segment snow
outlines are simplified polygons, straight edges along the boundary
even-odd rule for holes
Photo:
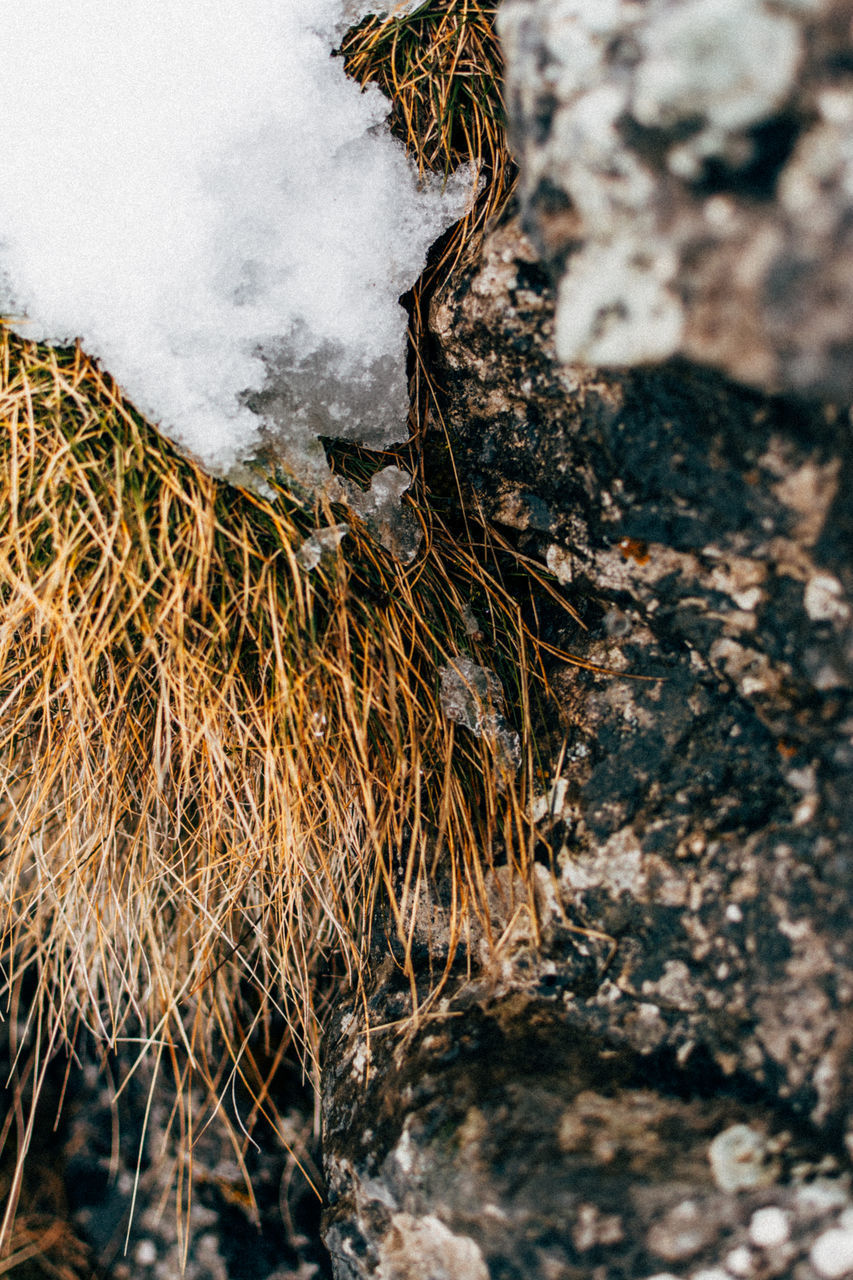
[[[319,528],[313,533],[304,539],[296,553],[297,561],[307,573],[316,568],[327,554],[332,553],[339,547],[343,539],[349,533],[349,526],[343,523]]]
[[[469,173],[422,191],[413,167],[387,129],[388,102],[375,86],[363,91],[345,76],[341,59],[330,56],[359,7],[350,0],[86,0],[44,0],[36,22],[25,6],[12,6],[4,18],[4,54],[0,93],[0,312],[22,336],[59,344],[77,339],[113,375],[141,412],[217,475],[246,475],[240,465],[271,449],[309,489],[328,487],[329,475],[318,433],[381,447],[405,439],[408,402],[405,373],[406,317],[397,300],[422,271],[428,246],[463,212],[472,187]]]

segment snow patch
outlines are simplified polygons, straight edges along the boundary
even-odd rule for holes
[[[329,474],[318,434],[385,447],[407,436],[406,317],[397,301],[422,271],[428,247],[464,209],[473,189],[470,173],[424,186],[386,124],[390,104],[375,86],[361,91],[331,54],[348,22],[366,9],[347,0],[235,0],[216,6],[205,0],[44,1],[36,23],[25,7],[11,8],[4,18],[3,76],[0,80],[0,313],[25,337],[60,344],[79,339],[116,379],[143,414],[213,473],[246,479],[245,463],[271,455],[310,491],[328,490]]]

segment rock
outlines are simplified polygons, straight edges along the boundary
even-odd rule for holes
[[[549,676],[562,701],[559,725],[552,725],[555,767],[565,734],[560,780],[566,800],[541,828],[553,851],[564,903],[576,923],[619,936],[619,953],[597,997],[565,1006],[598,1031],[619,1029],[638,1049],[700,1042],[725,1072],[742,1071],[822,1124],[850,1114],[853,956],[848,890],[853,863],[853,808],[849,778],[853,755],[853,564],[849,499],[853,467],[847,415],[750,393],[713,374],[675,361],[656,370],[578,375],[557,363],[553,342],[552,295],[524,237],[512,223],[492,236],[480,265],[435,303],[432,320],[442,349],[456,467],[482,511],[507,527],[524,554],[551,566],[588,631],[550,617],[544,638],[617,673],[606,677],[556,662]],[[505,342],[495,342],[500,316],[505,316]]]
[[[768,391],[799,390],[848,401],[853,393],[853,81],[849,56],[851,16],[850,0],[654,0],[642,5],[626,0],[505,0],[498,24],[505,50],[512,143],[520,165],[525,225],[559,280],[555,346],[562,360],[601,366],[653,362],[680,353]]]
[[[811,1280],[833,1267],[850,1220],[849,1155],[853,1148],[853,936],[849,904],[853,849],[853,635],[849,420],[834,408],[763,396],[680,360],[622,373],[568,368],[556,358],[553,290],[531,243],[513,220],[491,234],[480,257],[434,302],[432,317],[456,471],[473,504],[517,553],[540,563],[587,629],[545,597],[535,602],[542,638],[611,674],[551,658],[547,674],[559,706],[532,725],[544,777],[531,807],[538,823],[538,944],[494,894],[493,930],[500,954],[471,942],[482,964],[403,1040],[387,1029],[405,1025],[410,1000],[393,963],[380,972],[366,1015],[341,1014],[328,1043],[324,1106],[329,1199],[327,1238],[338,1277],[422,1275],[400,1263],[399,1219],[422,1234],[432,1218],[494,1277],[788,1276]]]
[[[708,1076],[704,1096],[696,1091],[696,1073],[616,1048],[578,1031],[554,1009],[532,1001],[457,1004],[402,1045],[379,1019],[400,1009],[387,988],[372,1010],[371,1070],[365,1074],[364,1025],[352,1016],[339,1017],[328,1049],[335,1066],[327,1073],[324,1135],[329,1183],[326,1238],[338,1279],[369,1276],[389,1280],[573,1280],[582,1276],[650,1277],[661,1273],[709,1277],[792,1275],[814,1280],[845,1256],[844,1224],[853,1207],[843,1180],[820,1181],[820,1150],[759,1104],[740,1101]],[[748,1131],[767,1155],[767,1178],[734,1192],[720,1188],[708,1154],[720,1135],[734,1128]]]

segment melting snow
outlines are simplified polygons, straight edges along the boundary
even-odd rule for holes
[[[80,337],[147,417],[216,474],[246,477],[242,465],[270,447],[308,489],[330,491],[330,477],[318,433],[381,447],[405,439],[408,403],[405,371],[406,317],[397,300],[421,272],[429,245],[463,210],[472,188],[469,174],[420,190],[413,167],[387,129],[388,100],[373,86],[363,93],[330,53],[362,7],[347,0],[240,0],[213,6],[206,0],[76,0],[44,0],[36,22],[25,6],[13,6],[4,17],[0,115],[0,311],[23,336],[61,344]]]
[[[467,657],[458,656],[442,667],[440,673],[440,704],[445,716],[492,744],[496,749],[500,762],[507,771],[517,771],[521,761],[521,747],[519,735],[507,725],[504,693],[500,680],[494,672],[475,663]]]

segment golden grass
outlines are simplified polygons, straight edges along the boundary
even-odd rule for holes
[[[441,893],[448,968],[434,974],[434,995],[473,922],[488,940],[488,878],[494,861],[510,864],[532,910],[528,808],[534,753],[526,740],[519,777],[507,778],[499,748],[449,723],[439,704],[440,667],[459,652],[501,673],[523,733],[533,684],[544,684],[536,645],[494,566],[484,530],[460,546],[421,505],[426,550],[405,569],[352,523],[340,552],[306,573],[295,553],[314,526],[348,518],[340,509],[303,510],[283,490],[269,500],[213,480],[177,453],[131,409],[113,383],[79,349],[56,351],[22,341],[0,327],[0,1009],[8,1012],[16,1079],[34,1099],[54,1054],[86,1035],[106,1048],[129,1043],[173,1069],[181,1097],[201,1081],[214,1106],[236,1072],[266,1110],[266,1085],[253,1068],[252,1036],[274,1009],[283,1019],[306,1069],[315,1079],[323,1000],[344,981],[363,991],[375,942],[386,933],[418,1003],[411,958],[418,907],[429,893]],[[363,82],[374,78],[394,96],[394,121],[423,168],[446,172],[468,160],[484,180],[477,204],[413,294],[414,412],[422,428],[435,403],[423,348],[427,294],[505,202],[513,180],[505,145],[492,7],[469,0],[430,0],[409,17],[367,21],[343,42],[348,71]],[[36,1107],[16,1115],[19,1155],[0,1232],[7,1249]],[[474,637],[464,618],[473,603],[481,629]],[[181,1113],[177,1123],[190,1136],[199,1119]]]
[[[446,234],[411,294],[409,334],[415,360],[411,385],[413,430],[422,438],[432,420],[441,420],[427,354],[429,343],[428,315],[431,298],[478,245],[506,207],[516,184],[516,170],[508,152],[503,94],[503,59],[494,26],[498,5],[487,0],[426,0],[408,14],[394,11],[382,19],[371,15],[345,36],[340,51],[348,74],[361,84],[376,83],[392,99],[391,130],[403,141],[422,174],[437,173],[446,176],[462,165],[468,166],[478,193],[465,217]]]
[[[77,1236],[63,1213],[47,1212],[26,1212],[18,1215],[11,1230],[8,1249],[0,1259],[0,1277],[15,1272],[17,1280],[88,1280],[96,1275],[89,1249]],[[0,1178],[0,1195],[9,1190],[8,1186]]]
[[[502,96],[502,57],[493,25],[498,4],[477,0],[426,0],[411,13],[367,18],[347,35],[340,47],[348,74],[362,84],[375,81],[392,99],[391,126],[416,160],[421,172],[451,173],[461,165],[470,165],[473,180],[480,182],[480,194],[466,218],[453,230],[442,258],[445,270],[501,210],[514,186],[515,172],[507,151],[504,106]]]
[[[332,522],[341,511],[303,511],[283,493],[271,501],[213,480],[178,454],[124,402],[115,386],[77,349],[55,352],[0,331],[0,818],[0,999],[35,1051],[34,1091],[50,1057],[85,1031],[106,1047],[129,1040],[222,1089],[240,1064],[247,1037],[271,1007],[282,1011],[309,1072],[315,1067],[318,1026],[317,972],[333,963],[357,990],[366,973],[376,917],[388,923],[400,964],[408,972],[416,905],[430,884],[443,883],[451,951],[473,916],[486,921],[486,879],[496,856],[527,878],[530,754],[518,780],[507,782],[496,747],[449,723],[439,708],[439,668],[460,651],[503,673],[511,701],[523,709],[529,693],[530,643],[515,602],[479,556],[427,523],[426,551],[406,569],[353,526],[338,555],[306,573],[295,552],[316,521]],[[481,638],[465,633],[465,610],[473,601],[481,621]]]
[[[449,173],[464,162],[495,175],[506,173],[504,108],[502,98],[502,59],[493,24],[498,4],[474,0],[426,0],[411,13],[367,18],[346,36],[340,47],[348,74],[361,83],[376,82],[393,101],[392,125],[418,160],[420,169]]]
[[[8,1247],[0,1256],[0,1277],[14,1273],[16,1280],[94,1280],[95,1273],[89,1248],[76,1234],[69,1220],[66,1190],[62,1177],[45,1151],[40,1151],[27,1169],[26,1206],[16,1217],[9,1232]],[[13,1151],[10,1158],[0,1160],[0,1204],[5,1206],[9,1201],[15,1176],[15,1160]]]

